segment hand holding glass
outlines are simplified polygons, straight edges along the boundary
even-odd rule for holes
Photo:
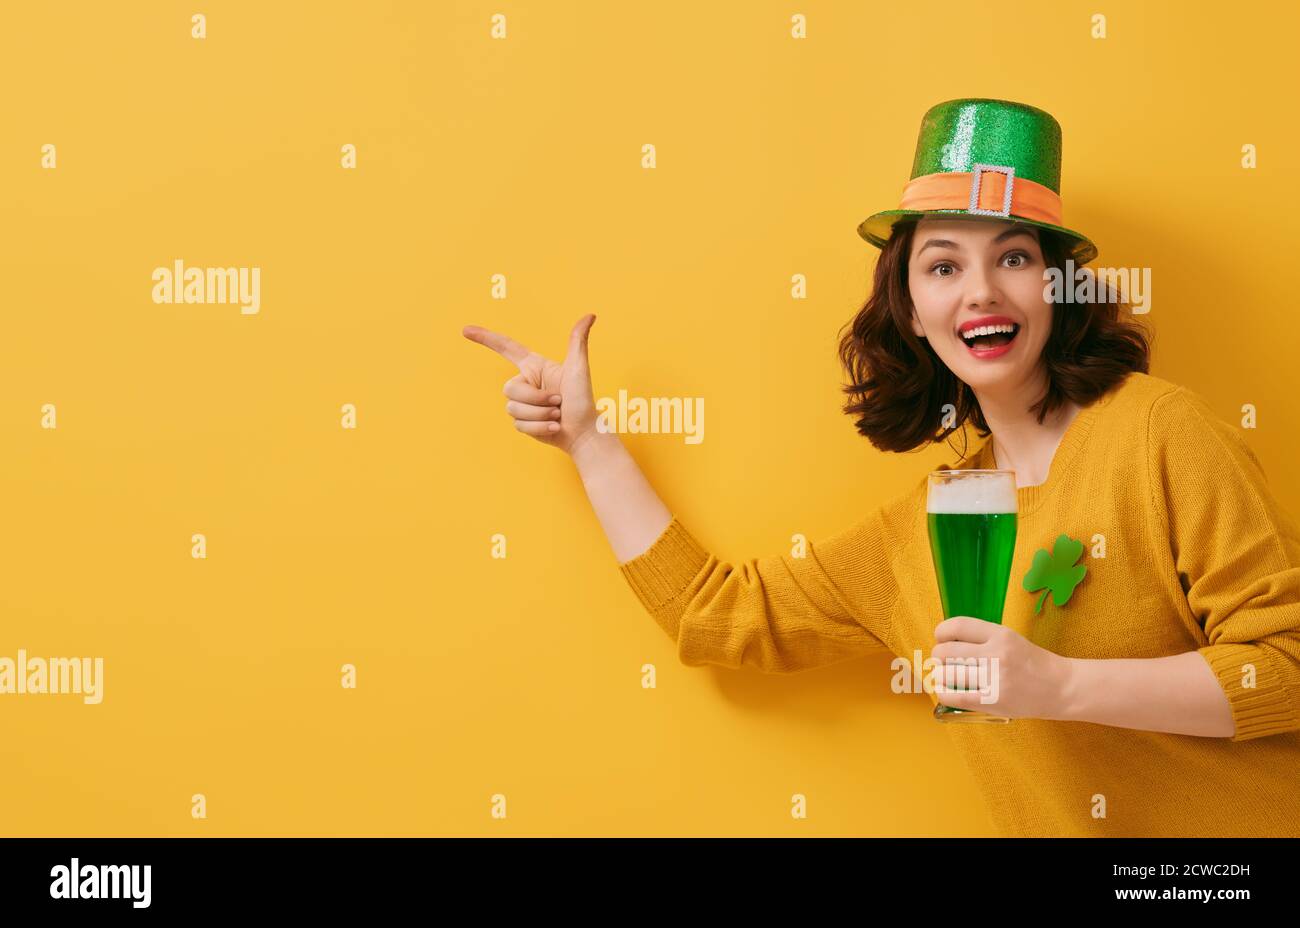
[[[1017,498],[1014,470],[941,470],[929,474],[927,513],[929,538],[944,618],[967,616],[1001,624],[1017,530]],[[935,706],[934,717],[940,721],[1010,722],[1009,718],[974,710],[949,707],[941,703]],[[965,689],[975,688],[968,680],[978,677],[975,667],[964,668],[968,679]]]

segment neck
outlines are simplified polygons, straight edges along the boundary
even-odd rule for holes
[[[1016,471],[1017,487],[1035,486],[1044,483],[1048,477],[1052,460],[1063,436],[1082,407],[1070,401],[1046,417],[1041,424],[1028,408],[1034,401],[1026,402],[1026,397],[1042,397],[1046,389],[1046,376],[1040,372],[1034,383],[1025,387],[998,393],[974,391],[984,417],[992,434],[991,440],[998,468]]]

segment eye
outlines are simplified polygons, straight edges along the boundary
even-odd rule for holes
[[[945,267],[951,269],[955,274],[955,267],[949,262],[943,261],[937,263],[930,268],[929,273],[935,276],[941,277],[948,276],[952,276],[952,274],[944,274],[938,273],[938,270]]]
[[[1019,264],[1009,265],[1013,267],[1022,267],[1033,259],[1031,257],[1027,252],[1021,251],[1015,251],[1017,252],[1012,252],[1005,256],[1004,260],[1016,259],[1017,258],[1021,259]]]

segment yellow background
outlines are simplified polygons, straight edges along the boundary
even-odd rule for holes
[[[590,351],[597,395],[705,397],[705,442],[642,434],[624,439],[664,499],[721,558],[736,560],[788,550],[792,534],[831,535],[947,457],[942,447],[898,457],[875,452],[839,410],[836,335],[865,297],[876,251],[854,234],[861,218],[898,203],[924,109],[960,95],[1010,98],[1047,108],[1064,125],[1064,220],[1099,243],[1101,266],[1152,267],[1155,373],[1200,391],[1229,422],[1254,402],[1260,426],[1247,434],[1284,506],[1300,511],[1287,453],[1299,419],[1292,391],[1297,317],[1291,270],[1298,139],[1290,92],[1298,17],[1291,4],[1201,14],[1180,3],[949,3],[758,2],[621,4],[495,1],[442,3],[34,3],[8,7],[2,44],[4,333],[0,337],[1,655],[103,656],[106,698],[95,707],[74,696],[0,696],[0,833],[20,835],[990,834],[982,804],[924,695],[891,695],[887,656],[786,676],[686,667],[625,585],[568,459],[513,430],[500,388],[515,368],[459,334],[467,322],[502,330],[541,352],[561,357],[572,322],[596,311]],[[180,258],[189,266],[261,266],[263,307],[153,304],[151,270]],[[340,429],[341,404],[358,404],[358,430]],[[789,38],[791,13],[808,16],[808,39]],[[808,275],[809,299],[789,298],[793,273]],[[1241,169],[1242,144],[1258,145],[1259,168]],[[39,428],[43,403],[57,405],[58,429]],[[791,819],[792,794],[808,796],[808,820]],[[358,666],[358,689],[340,687],[341,664]],[[208,536],[207,560],[189,556],[194,532]],[[1096,11],[1108,14],[1108,38],[1089,37]],[[495,12],[507,14],[508,39],[488,35]],[[339,167],[345,143],[358,146],[358,170]],[[207,39],[190,37],[193,12],[207,14]],[[39,167],[44,143],[57,145],[57,170]],[[508,300],[490,298],[495,273],[508,276]],[[658,666],[658,688],[640,687],[644,662]],[[642,144],[657,146],[658,168],[640,168]],[[192,794],[207,796],[207,820],[190,817]],[[489,557],[496,532],[508,536],[508,558]],[[494,793],[506,794],[508,818],[490,817]]]

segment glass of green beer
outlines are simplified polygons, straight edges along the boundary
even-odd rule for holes
[[[1017,495],[1014,471],[989,469],[940,470],[929,474],[927,509],[928,533],[944,617],[967,616],[1001,624],[1017,531]],[[940,721],[1010,722],[1009,718],[974,710],[954,708],[938,703],[933,716]],[[961,687],[974,690],[994,669],[967,666]]]

